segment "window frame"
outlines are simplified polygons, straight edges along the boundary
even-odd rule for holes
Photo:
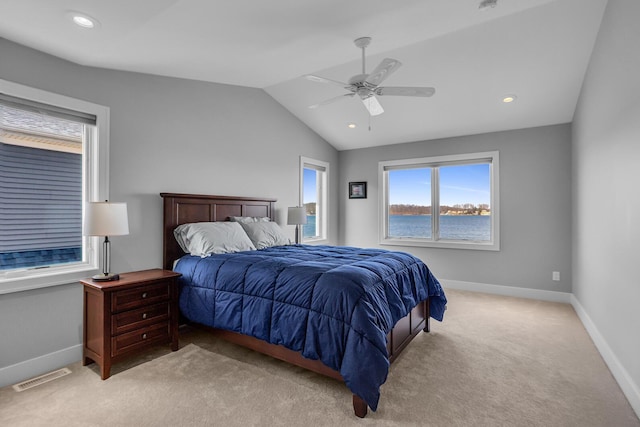
[[[316,202],[316,225],[319,229],[319,235],[311,238],[304,238],[304,230],[301,226],[301,234],[300,243],[315,243],[328,240],[328,235],[329,223],[328,218],[329,206],[329,184],[330,164],[327,162],[303,156],[300,156],[299,176],[300,188],[299,200],[300,206],[304,206],[304,169],[306,168],[318,171],[322,171],[321,178],[316,182],[318,199]],[[318,212],[321,212],[320,221],[318,221]]]
[[[462,249],[500,251],[499,188],[499,151],[494,151],[484,152],[393,160],[379,162],[378,175],[380,208],[379,223],[379,244],[384,245]],[[481,163],[488,161],[490,169],[490,182],[491,224],[492,236],[488,242],[456,240],[439,240],[439,206],[439,174],[438,167]],[[418,167],[433,168],[431,184],[432,220],[432,238],[398,237],[388,237],[389,205],[388,170]],[[438,220],[434,220],[434,216],[438,216]]]
[[[109,127],[110,111],[108,107],[0,79],[0,92],[14,97],[63,108],[93,114],[96,118],[96,125],[91,131],[91,141],[83,147],[86,152],[83,163],[83,202],[109,199]],[[99,269],[99,258],[101,247],[98,237],[89,237],[83,236],[83,262],[49,266],[45,268],[8,270],[0,273],[0,294],[4,294],[73,283],[83,278],[97,273]]]

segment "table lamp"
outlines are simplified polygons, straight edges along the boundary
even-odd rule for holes
[[[111,253],[111,243],[108,236],[128,235],[129,231],[127,209],[126,203],[113,203],[106,201],[104,202],[91,202],[86,204],[85,215],[83,230],[83,235],[90,236],[104,236],[103,249],[103,261],[102,274],[95,275],[91,278],[96,281],[108,281],[119,280],[119,275],[110,272]]]
[[[303,207],[288,207],[288,214],[287,225],[296,225],[295,236],[295,243],[298,244],[299,242],[299,225],[303,225],[307,223],[306,207],[302,206]]]

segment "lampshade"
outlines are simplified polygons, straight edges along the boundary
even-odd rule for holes
[[[304,207],[289,207],[288,212],[287,225],[293,225],[306,224],[307,222],[306,208]]]
[[[126,203],[96,202],[86,203],[85,210],[85,218],[83,230],[83,235],[92,236],[109,236],[128,235],[129,231],[127,209]]]

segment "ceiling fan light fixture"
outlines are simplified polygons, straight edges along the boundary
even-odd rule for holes
[[[375,96],[370,96],[361,100],[364,104],[370,115],[371,116],[376,116],[381,114],[385,112],[383,108]]]
[[[505,103],[512,103],[516,101],[517,97],[516,95],[510,94],[509,95],[505,95],[502,99],[502,102]]]

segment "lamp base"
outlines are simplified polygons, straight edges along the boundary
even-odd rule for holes
[[[114,274],[110,273],[108,274],[99,274],[92,276],[92,280],[97,281],[112,281],[119,280],[119,274]]]

